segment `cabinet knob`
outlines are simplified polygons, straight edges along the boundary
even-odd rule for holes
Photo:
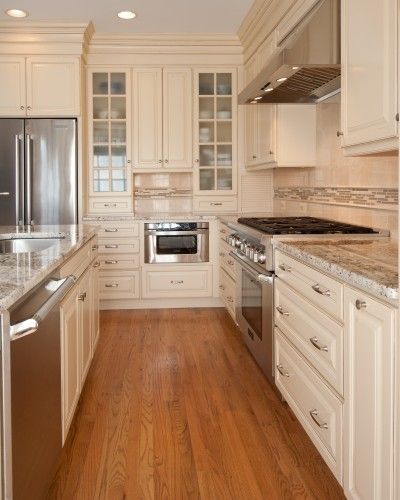
[[[20,108],[20,110],[24,110],[25,109],[23,105],[21,105]]]
[[[158,159],[158,163],[162,164],[163,162],[163,161],[161,158],[159,161]]]
[[[32,109],[31,106],[27,106],[27,110],[31,110]]]
[[[199,159],[195,159],[195,163],[199,163]]]
[[[270,155],[273,155],[274,153],[271,149],[269,152]]]
[[[367,307],[367,303],[365,301],[357,299],[356,302],[356,306],[357,310],[365,310]]]
[[[127,160],[127,164],[131,164],[131,160]]]
[[[336,137],[340,137],[344,135],[342,131],[337,131],[336,135],[338,136]]]
[[[168,159],[166,159],[165,158],[164,163],[168,163]]]
[[[255,155],[253,155],[252,158],[255,159],[258,157]]]
[[[93,268],[96,268],[100,266],[100,262],[96,261],[93,265]]]
[[[85,301],[87,295],[85,291],[84,293],[83,293],[78,296],[78,300],[81,301]]]

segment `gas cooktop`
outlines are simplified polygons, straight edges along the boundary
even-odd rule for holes
[[[373,229],[366,227],[343,223],[335,221],[310,217],[268,217],[266,218],[239,218],[238,223],[254,228],[264,233],[271,235],[308,234],[308,235],[317,234],[379,234]]]

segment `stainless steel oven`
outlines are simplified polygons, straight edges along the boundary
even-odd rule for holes
[[[145,263],[197,263],[209,261],[209,222],[158,222],[156,223],[146,223],[144,235],[145,249]]]
[[[236,317],[245,342],[252,354],[270,382],[273,383],[274,377],[274,366],[273,329],[273,296],[274,274],[267,271],[257,264],[252,262],[244,256],[237,252],[229,252],[236,262],[236,290],[237,294]]]

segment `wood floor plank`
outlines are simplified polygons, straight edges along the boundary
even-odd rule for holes
[[[342,490],[295,417],[268,383],[242,342],[240,334],[224,309],[193,309],[161,310],[111,311],[101,312],[101,338],[62,455],[61,463],[48,498],[66,500],[93,500],[180,499],[225,500],[344,499]]]

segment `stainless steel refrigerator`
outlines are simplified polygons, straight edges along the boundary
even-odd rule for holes
[[[0,119],[0,225],[55,224],[77,224],[77,144],[75,119]]]

